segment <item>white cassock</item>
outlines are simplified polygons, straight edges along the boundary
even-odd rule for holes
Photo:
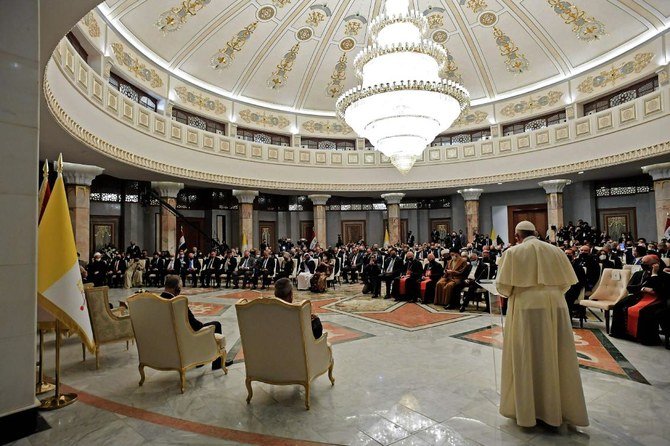
[[[566,255],[558,248],[533,237],[527,237],[518,245],[507,250],[502,257],[496,281],[496,286],[501,295],[509,297],[503,344],[500,412],[503,416],[516,419],[518,425],[528,427],[536,425],[537,418],[552,426],[559,426],[564,422],[578,426],[587,426],[589,422],[583,392],[570,316],[564,296],[565,291],[578,280]]]
[[[297,289],[300,290],[308,290],[310,287],[310,281],[313,275],[313,274],[309,273],[309,269],[308,271],[298,274],[297,279]]]

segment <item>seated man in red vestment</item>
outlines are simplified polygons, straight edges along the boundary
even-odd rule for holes
[[[436,261],[434,254],[432,252],[427,255],[428,264],[426,263],[423,274],[423,279],[420,284],[421,302],[426,303],[433,303],[435,294],[435,285],[441,278],[444,272],[444,267]]]
[[[392,287],[392,291],[393,297],[397,300],[405,300],[415,302],[420,298],[420,288],[419,284],[423,273],[423,268],[421,262],[415,259],[413,251],[409,251],[405,257],[405,263],[402,270],[404,272],[403,275],[395,280]]]
[[[628,290],[631,294],[617,303],[613,309],[613,316],[611,330],[611,336],[616,337],[635,340],[645,345],[656,345],[660,343],[659,330],[659,322],[657,318],[658,310],[665,307],[670,291],[670,275],[661,270],[659,258],[655,255],[648,255],[643,257],[641,263],[643,269],[634,274],[628,284]]]

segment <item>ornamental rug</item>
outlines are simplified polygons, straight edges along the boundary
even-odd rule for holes
[[[231,306],[229,305],[219,304],[215,303],[195,302],[189,301],[188,305],[190,309],[194,316],[212,317],[219,316],[227,309]]]
[[[645,384],[650,384],[639,371],[628,361],[599,329],[573,328],[575,344],[580,368],[591,370],[606,374],[611,375]],[[503,338],[501,326],[488,326],[454,335],[452,337],[479,344],[502,349]]]
[[[337,323],[322,321],[323,331],[328,333],[328,342],[332,345],[354,341],[375,336]],[[244,354],[241,345],[241,341],[239,338],[237,341],[228,352],[228,359],[233,359],[234,364],[240,363],[244,362]]]

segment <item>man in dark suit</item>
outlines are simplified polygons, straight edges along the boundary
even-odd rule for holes
[[[200,262],[191,251],[186,259],[182,265],[181,270],[181,275],[182,283],[186,284],[186,279],[187,275],[191,277],[193,287],[197,287],[198,280],[198,274],[200,270]]]
[[[178,256],[173,258],[171,254],[167,252],[166,258],[166,262],[165,271],[166,275],[170,274],[173,275],[181,275],[182,258]],[[183,255],[183,252],[180,253]]]
[[[380,296],[380,290],[381,286],[380,279],[381,269],[377,262],[376,258],[371,258],[368,265],[365,266],[364,271],[365,280],[364,293],[372,293],[372,298],[376,298]]]
[[[355,250],[350,256],[348,262],[345,261],[344,267],[342,269],[342,277],[344,282],[347,283],[349,282],[349,274],[350,276],[351,283],[357,283],[358,273],[362,267],[365,255],[364,248],[360,247],[361,248],[354,248]]]
[[[118,287],[122,285],[124,278],[125,271],[127,266],[126,260],[124,259],[123,254],[118,252],[111,263],[108,272],[107,270],[108,282],[108,286],[113,287]]]
[[[572,265],[574,271],[578,279],[577,283],[572,285],[565,294],[566,302],[571,315],[576,308],[577,308],[575,304],[582,291],[587,287],[588,281],[585,270],[574,257],[574,251],[571,249],[566,250],[566,254]]]
[[[87,277],[88,281],[93,283],[96,287],[104,285],[107,273],[108,266],[106,262],[102,259],[102,255],[99,253],[95,253],[93,259],[87,266]]]
[[[252,279],[251,281],[253,290],[257,288],[257,282],[260,277],[261,280],[261,289],[265,289],[270,283],[276,274],[278,265],[275,257],[271,255],[270,250],[266,249],[263,253],[263,257],[256,262]]]
[[[146,281],[147,285],[152,286],[158,286],[163,283],[165,272],[165,266],[166,268],[165,260],[160,256],[158,252],[155,252],[152,258],[148,263],[146,274]]]
[[[247,282],[252,276],[255,263],[255,258],[250,256],[250,251],[244,251],[244,257],[240,261],[239,267],[233,274],[233,278],[234,288],[239,288],[239,280],[241,276],[243,279],[243,288],[245,287]]]
[[[605,245],[600,251],[599,260],[602,265],[603,269],[607,268],[612,269],[622,269],[623,265],[621,260],[618,255],[613,255],[609,246]]]
[[[139,258],[141,255],[141,251],[140,247],[135,244],[135,242],[131,241],[129,246],[127,247],[125,252],[127,257],[134,258]]]
[[[436,260],[435,255],[432,250],[426,255],[427,262],[423,271],[423,279],[420,284],[421,296],[421,301],[424,303],[433,303],[435,295],[435,286],[442,276],[444,272],[444,267]]]
[[[586,291],[592,291],[599,280],[601,271],[599,263],[597,261],[591,253],[591,248],[586,245],[580,247],[580,253],[577,262],[582,268],[585,268],[587,280]]]
[[[388,255],[383,263],[382,270],[380,277],[380,280],[386,284],[386,292],[385,299],[391,298],[391,288],[394,280],[401,276],[403,265],[402,260],[398,259],[396,248],[391,248]]]
[[[211,281],[212,275],[215,275],[215,279],[217,283],[217,287],[220,286],[220,280],[217,273],[220,267],[221,259],[218,258],[216,250],[211,250],[209,257],[205,259],[203,265],[202,270],[200,274],[201,286],[207,288],[211,286]]]
[[[479,287],[478,282],[482,280],[490,278],[490,265],[478,258],[477,254],[470,254],[470,271],[464,283],[468,290],[464,294],[464,298],[459,310],[460,312],[464,312],[471,300],[475,298],[476,292]],[[486,312],[489,312],[489,304],[488,299],[485,298]]]
[[[405,262],[401,270],[405,273],[393,281],[393,297],[397,300],[406,300],[412,302],[416,302],[420,297],[420,288],[419,284],[423,274],[423,267],[420,261],[414,258],[414,251],[408,251],[405,256]]]
[[[175,275],[168,275],[165,280],[165,288],[160,297],[169,300],[181,294],[181,281],[179,276]],[[193,330],[197,332],[204,327],[209,326],[215,326],[215,333],[222,334],[222,330],[221,323],[217,321],[214,321],[203,323],[197,320],[189,308],[188,311],[188,318],[189,324]],[[219,358],[212,363],[212,370],[222,369],[221,358]],[[226,366],[231,365],[233,361],[231,360],[226,360]]]
[[[221,275],[224,275],[226,279],[225,285],[226,289],[230,287],[230,282],[237,266],[237,257],[233,255],[233,251],[228,251],[224,260],[220,264],[220,268],[217,274],[217,287],[220,287]]]

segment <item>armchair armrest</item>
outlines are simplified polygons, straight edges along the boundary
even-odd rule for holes
[[[190,330],[190,333],[179,340],[184,365],[187,365],[200,362],[204,362],[213,358],[219,354],[219,345],[214,335],[215,330],[213,326],[207,326],[198,331]]]
[[[319,339],[307,342],[306,348],[308,357],[310,380],[314,377],[326,371],[329,367],[332,361],[332,350],[330,344],[327,343],[328,333],[324,333]]]

